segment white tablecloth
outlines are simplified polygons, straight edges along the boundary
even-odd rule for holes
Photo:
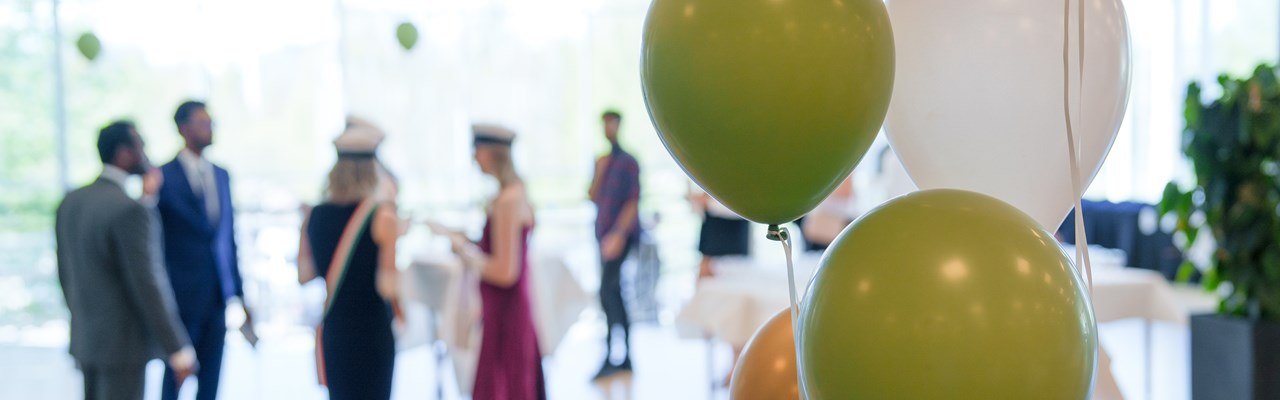
[[[782,309],[790,305],[785,262],[775,265],[761,265],[748,258],[718,260],[716,276],[702,279],[698,284],[695,294],[676,317],[676,329],[682,338],[698,338],[713,337],[724,341],[737,348],[744,346],[756,329]],[[797,291],[803,291],[816,268],[820,255],[815,253],[797,254],[795,261]]]
[[[1155,321],[1163,321],[1183,325],[1188,324],[1190,314],[1213,312],[1217,305],[1217,298],[1198,288],[1171,285],[1160,273],[1150,270],[1130,268],[1104,267],[1094,269],[1093,290],[1093,300],[1096,318],[1099,323],[1132,318],[1139,318]]]
[[[481,337],[479,283],[476,273],[465,270],[458,258],[447,254],[417,256],[402,276],[404,299],[425,305],[437,318],[436,334],[447,344],[454,365],[459,387],[468,392],[472,386]],[[591,300],[558,256],[533,257],[529,266],[529,289],[540,350],[544,356],[552,355],[567,333]]]
[[[682,338],[714,337],[736,347],[744,346],[755,330],[777,312],[789,306],[785,265],[772,260],[762,263],[744,259],[724,262],[718,270],[718,276],[701,280],[694,295],[677,316],[677,328]],[[1159,273],[1148,270],[1118,267],[1101,256],[1094,266],[1093,301],[1097,322],[1104,322],[1130,318],[1140,318],[1186,324],[1191,313],[1210,312],[1216,307],[1216,299],[1198,289],[1171,286]],[[817,265],[819,255],[811,253],[799,254],[795,260],[798,290],[803,290]]]

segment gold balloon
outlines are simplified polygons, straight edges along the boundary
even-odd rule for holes
[[[735,400],[748,400],[759,399],[763,400],[796,399],[800,398],[792,322],[790,307],[781,311],[767,321],[753,336],[744,349],[735,367],[730,386],[730,397]]]

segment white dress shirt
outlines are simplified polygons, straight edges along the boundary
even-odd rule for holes
[[[113,165],[105,164],[100,178],[107,180],[116,184],[122,188],[124,188],[127,180],[130,175],[129,173]]]
[[[184,148],[179,154],[177,159],[182,167],[194,193],[198,196],[203,196],[207,215],[210,221],[214,222],[218,220],[220,209],[219,197],[215,178],[213,165],[207,160],[188,149]]]

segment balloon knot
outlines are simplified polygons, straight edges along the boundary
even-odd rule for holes
[[[789,234],[787,229],[775,224],[769,224],[766,236],[769,240],[778,241],[785,241],[789,239]]]

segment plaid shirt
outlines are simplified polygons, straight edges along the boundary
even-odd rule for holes
[[[623,208],[628,201],[638,201],[640,193],[639,167],[635,158],[615,144],[608,157],[598,191],[592,200],[597,208],[597,215],[595,229],[596,236],[599,241],[616,226]],[[628,236],[628,241],[638,239],[640,231],[638,220],[633,223]]]

